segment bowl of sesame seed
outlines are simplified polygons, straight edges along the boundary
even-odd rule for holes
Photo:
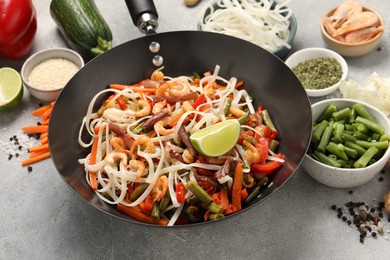
[[[84,59],[76,52],[66,48],[54,48],[40,51],[30,56],[23,65],[21,71],[21,75],[24,85],[30,93],[32,95],[38,99],[44,101],[54,101],[67,83],[84,65]]]

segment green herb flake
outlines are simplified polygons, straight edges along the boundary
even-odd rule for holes
[[[317,58],[308,60],[300,63],[292,69],[292,70],[306,89],[323,89],[331,86],[337,83],[341,79],[343,71],[341,66],[339,62],[334,58],[325,57],[323,58]]]

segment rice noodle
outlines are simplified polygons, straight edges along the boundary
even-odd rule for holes
[[[154,95],[135,93],[130,87],[123,90],[106,89],[99,92],[91,100],[79,131],[78,141],[81,147],[91,147],[95,140],[97,140],[96,158],[92,162],[90,154],[78,160],[84,167],[86,180],[90,186],[90,172],[95,173],[98,186],[95,192],[100,199],[109,204],[122,204],[129,207],[138,207],[150,196],[154,196],[154,189],[161,176],[167,177],[168,184],[167,191],[170,199],[170,203],[166,210],[161,213],[161,217],[169,220],[168,225],[173,225],[181,214],[185,203],[178,201],[176,190],[178,183],[186,184],[190,181],[200,184],[204,179],[209,179],[212,185],[226,184],[229,189],[234,185],[232,176],[226,175],[216,178],[202,176],[196,172],[200,169],[214,173],[222,169],[222,165],[198,159],[191,162],[183,162],[170,155],[174,152],[183,153],[182,157],[184,161],[184,152],[186,147],[179,147],[182,141],[179,135],[179,130],[182,126],[189,135],[233,116],[224,110],[225,98],[233,98],[230,106],[247,111],[251,114],[256,113],[252,103],[252,99],[244,89],[236,89],[237,78],[226,79],[220,76],[220,67],[216,66],[214,71],[200,79],[198,84],[193,84],[193,79],[186,76],[172,77],[164,76],[164,81],[180,82],[181,86],[206,97],[204,104],[200,104],[196,109],[184,110],[183,101],[178,101],[171,105],[171,114],[165,117],[172,117],[180,116],[175,125],[174,130],[163,135],[155,128],[138,132],[132,131],[153,116],[149,111],[145,115],[136,117],[135,112],[139,111],[138,103],[142,99],[154,103]],[[245,164],[245,173],[248,173],[250,163],[245,157],[246,148],[237,143],[234,148],[225,159],[230,157]],[[140,184],[148,184],[147,188],[133,202],[128,199],[129,188],[134,189]],[[103,95],[111,95],[97,112],[93,111],[98,99]],[[206,95],[205,86],[211,82],[215,82],[214,97]],[[122,109],[119,104],[115,105],[114,101],[119,97],[126,99],[127,109]],[[184,196],[185,200],[193,199],[195,195],[187,189]],[[270,151],[267,160],[283,161]],[[131,148],[121,143],[125,137],[132,139]],[[260,134],[257,130],[250,126],[241,125],[243,131],[249,129],[256,133]],[[82,139],[86,133],[91,137],[91,141],[86,142]],[[135,145],[140,140],[149,140],[142,143]],[[116,130],[114,131],[111,124],[116,124]]]
[[[206,6],[202,12],[206,14],[200,22],[200,28],[205,31],[215,32],[237,37],[246,40],[262,47],[270,52],[274,52],[279,48],[283,46],[291,48],[287,41],[290,35],[290,24],[289,19],[292,15],[292,10],[285,5],[289,2],[277,3],[273,6],[274,1],[268,0],[218,0],[215,6]]]

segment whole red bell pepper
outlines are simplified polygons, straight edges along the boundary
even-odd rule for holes
[[[36,12],[31,0],[0,0],[0,56],[9,59],[20,59],[28,53],[32,46],[37,29],[37,25]]]

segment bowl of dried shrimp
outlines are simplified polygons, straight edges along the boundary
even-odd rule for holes
[[[337,7],[333,8],[325,14],[321,20],[321,31],[322,37],[327,46],[331,49],[346,57],[355,57],[364,55],[375,49],[378,45],[383,35],[384,29],[384,21],[380,14],[373,9],[363,6],[355,1],[351,0],[348,0]]]

